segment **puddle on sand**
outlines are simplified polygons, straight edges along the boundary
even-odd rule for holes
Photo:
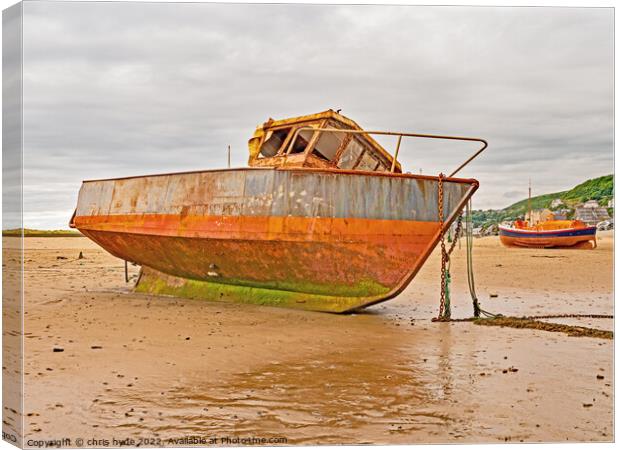
[[[382,443],[413,442],[416,431],[428,436],[458,433],[459,422],[441,412],[436,403],[445,401],[444,386],[433,386],[433,375],[414,361],[403,363],[404,354],[400,352],[401,364],[386,364],[385,356],[391,360],[391,355],[369,352],[361,348],[328,352],[319,359],[267,364],[258,371],[243,373],[221,380],[206,380],[198,374],[173,382],[165,390],[144,386],[142,390],[118,390],[96,404],[103,423],[125,434],[154,436],[164,439],[176,439],[191,436],[214,437],[286,437],[288,444],[315,443]]]

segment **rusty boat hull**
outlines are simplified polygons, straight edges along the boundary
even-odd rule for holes
[[[242,168],[87,181],[82,184],[72,225],[109,252],[119,258],[141,265],[143,270],[135,288],[138,292],[298,308],[318,311],[348,312],[395,297],[410,283],[440,239],[438,203],[438,178],[418,175],[302,168]],[[447,178],[443,181],[444,199],[444,231],[450,225],[479,186],[474,179]]]

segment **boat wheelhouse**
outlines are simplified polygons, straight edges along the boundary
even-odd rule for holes
[[[401,173],[401,166],[375,139],[352,120],[332,110],[316,114],[280,120],[270,119],[257,129],[249,142],[250,157],[248,163],[252,167],[292,167],[329,168],[345,170],[372,171]]]

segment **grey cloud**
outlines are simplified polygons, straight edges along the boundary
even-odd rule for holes
[[[503,197],[507,199],[515,199],[522,198],[522,197],[527,194],[523,191],[515,190],[517,191],[507,191],[503,193]]]
[[[22,66],[21,55],[21,37],[22,33],[21,22],[21,6],[19,4],[5,10],[2,17],[3,25],[3,42],[12,42],[11,46],[3,45],[2,64],[3,88],[2,140],[3,152],[2,156],[3,176],[2,188],[3,216],[2,222],[3,229],[13,229],[22,227],[22,137],[21,120],[22,116],[21,101],[22,86],[21,81]]]
[[[537,192],[564,190],[586,179],[613,172],[613,10],[597,8],[500,8],[126,3],[75,3],[29,2],[25,4],[24,35],[24,134],[26,227],[65,228],[82,179],[219,167],[224,166],[226,145],[233,147],[233,165],[246,165],[246,144],[256,125],[271,117],[278,118],[338,108],[367,129],[384,129],[432,133],[482,136],[490,142],[489,150],[462,173],[481,180],[474,207],[505,207],[507,192],[524,192],[530,176]],[[470,145],[406,142],[401,159],[406,170],[431,174],[455,168],[474,148]]]

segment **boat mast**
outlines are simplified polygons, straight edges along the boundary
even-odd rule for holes
[[[529,178],[528,195],[528,215],[529,213],[528,224],[530,226],[532,226],[532,222],[533,222],[532,218],[531,201],[531,178]]]

